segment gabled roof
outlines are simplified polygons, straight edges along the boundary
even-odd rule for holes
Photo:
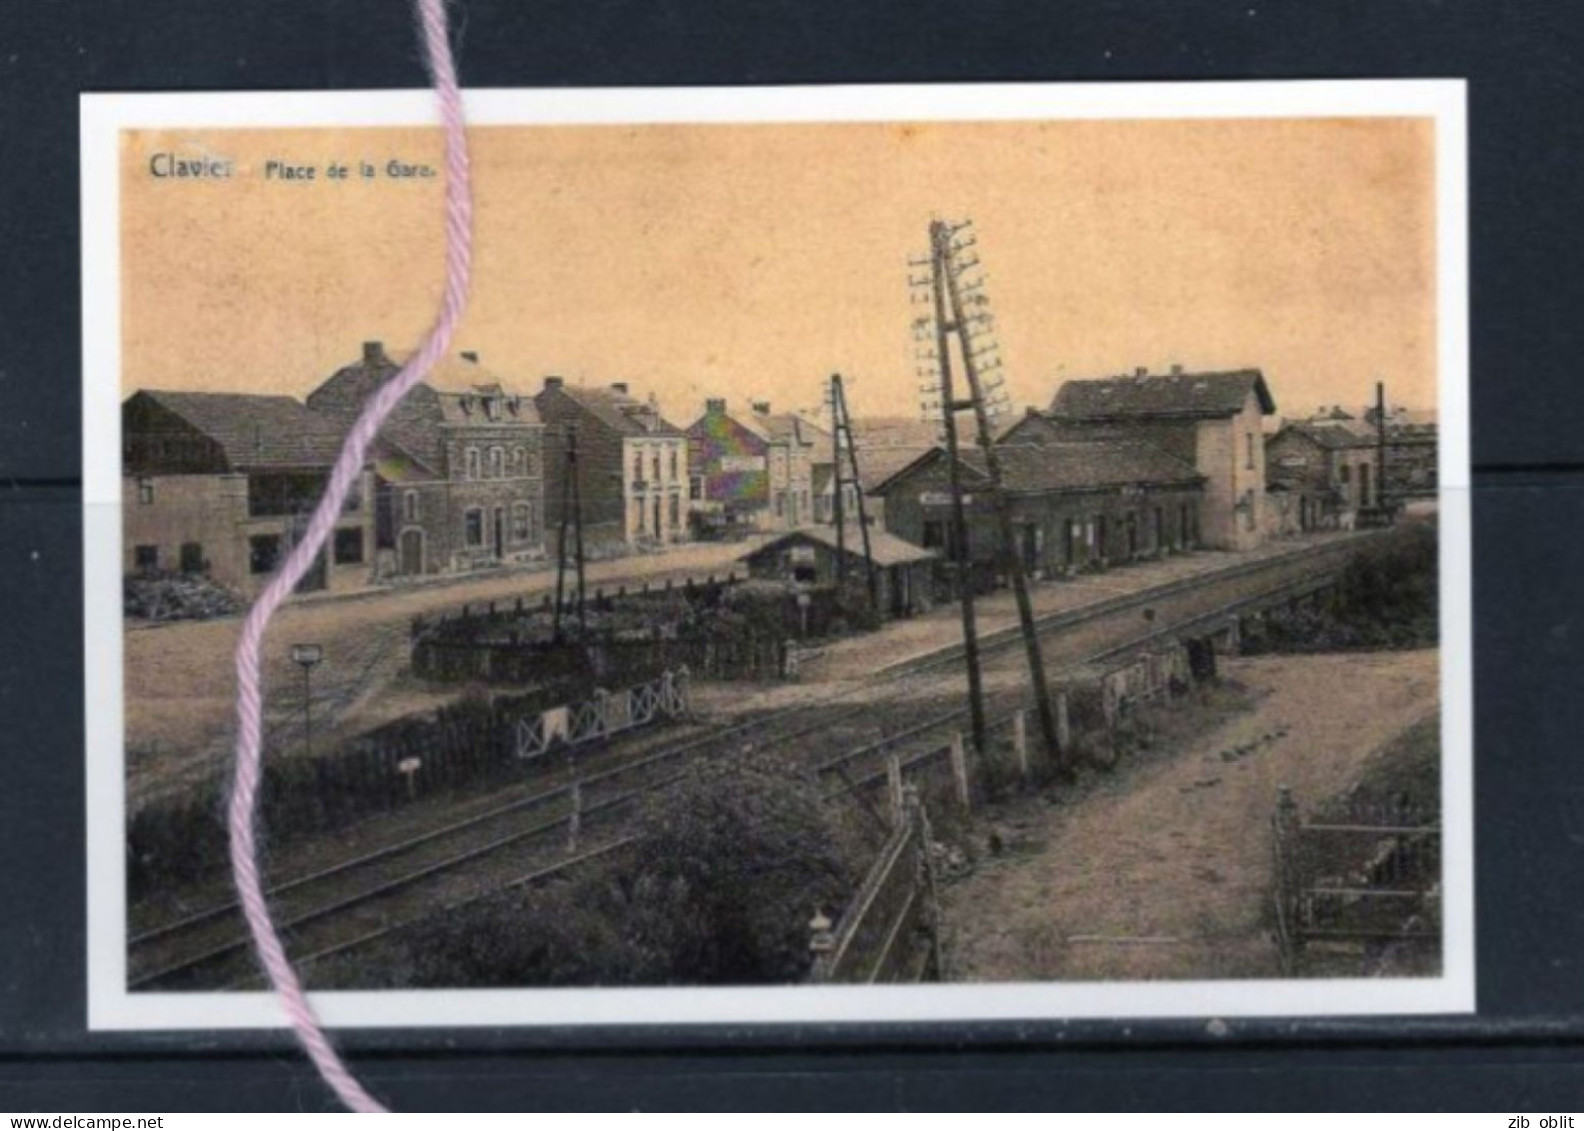
[[[822,442],[829,448],[831,435],[795,413],[757,413],[752,414],[756,422],[776,441],[797,443],[809,446],[817,446]]]
[[[1272,443],[1284,433],[1290,432],[1306,437],[1325,450],[1341,450],[1373,447],[1377,442],[1373,434],[1360,431],[1349,423],[1338,420],[1333,422],[1290,422],[1269,439]]]
[[[1139,484],[1182,485],[1200,482],[1203,478],[1194,467],[1146,441],[1125,439],[1047,441],[1037,444],[999,444],[996,449],[1001,465],[1004,491],[1015,494],[1040,494],[1065,491],[1080,491]],[[905,476],[946,458],[945,448],[936,448],[908,463],[873,489],[880,494]],[[970,481],[985,483],[990,479],[982,452],[976,448],[960,450],[960,462]]]
[[[649,405],[627,394],[611,388],[564,384],[543,390],[540,397],[559,392],[575,403],[585,412],[609,428],[625,436],[681,437],[684,432],[667,421]]]
[[[872,524],[868,529],[871,555],[877,565],[888,566],[928,560],[938,556],[936,551],[918,546]],[[738,560],[746,560],[766,553],[792,542],[810,542],[832,549],[837,548],[837,532],[834,525],[816,525],[787,532],[740,556]],[[863,531],[854,523],[844,523],[843,532],[845,553],[860,560],[863,556]]]
[[[1232,371],[1131,376],[1067,381],[1059,389],[1049,411],[1056,417],[1081,420],[1162,419],[1209,419],[1231,416],[1242,410],[1251,391],[1257,395],[1262,414],[1273,414],[1277,408],[1260,370],[1251,368]]]
[[[700,439],[716,434],[711,430],[712,422],[730,423],[742,429],[759,440],[767,443],[772,440],[770,433],[763,425],[757,415],[751,412],[734,412],[728,408],[722,411],[712,412],[708,410],[686,428],[685,432],[691,439]]]
[[[289,396],[148,390],[140,390],[127,403],[144,398],[177,417],[219,446],[228,465],[233,471],[327,469],[336,461],[346,432],[342,422],[313,411]]]

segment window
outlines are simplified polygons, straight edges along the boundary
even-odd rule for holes
[[[705,494],[705,477],[701,475],[690,476],[689,498],[696,501],[703,499]]]
[[[511,475],[520,476],[527,474],[525,451],[522,447],[513,447],[511,454]]]
[[[503,448],[496,446],[489,449],[488,458],[488,473],[491,478],[503,478],[505,474],[505,453]]]
[[[678,452],[674,447],[670,452],[670,478],[674,481],[679,479]]]
[[[669,497],[669,520],[670,526],[674,529],[680,527],[680,496],[672,493]]]
[[[408,523],[414,523],[418,521],[420,512],[419,507],[419,493],[415,490],[409,489],[403,495],[403,520]]]
[[[251,573],[255,575],[272,573],[277,567],[280,558],[281,540],[279,535],[255,535],[249,538],[250,556],[249,567]]]
[[[470,479],[481,479],[481,461],[479,449],[470,446],[465,453],[465,478]]]
[[[515,503],[512,514],[512,538],[518,542],[526,542],[530,540],[531,534],[531,508],[529,503]]]
[[[1255,438],[1254,433],[1250,432],[1246,434],[1246,446],[1247,458],[1246,465],[1247,469],[1252,470],[1256,468],[1255,453]]]
[[[658,452],[652,456],[652,464],[653,480],[657,483],[661,481],[661,458]]]
[[[784,516],[786,505],[786,496],[784,492],[776,492],[774,499],[774,512],[777,518]]]
[[[158,569],[158,545],[136,545],[134,553],[135,568],[140,571],[150,571]]]
[[[484,543],[484,521],[482,509],[474,507],[467,510],[465,514],[465,546],[472,548],[482,547]]]
[[[922,532],[922,546],[927,549],[944,549],[946,544],[945,529],[945,524],[939,521],[924,521]]]
[[[635,488],[641,486],[643,481],[643,462],[641,452],[634,455],[633,468],[633,479]]]
[[[179,559],[181,572],[190,574],[203,573],[206,568],[201,543],[188,542],[181,545]]]
[[[333,560],[336,564],[356,564],[364,561],[364,537],[361,527],[339,528],[334,531]]]
[[[139,478],[137,482],[137,500],[140,505],[150,505],[154,503],[154,484],[151,478]]]

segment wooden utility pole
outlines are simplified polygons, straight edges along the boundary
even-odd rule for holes
[[[846,570],[845,555],[845,521],[842,476],[838,402],[840,377],[833,374],[829,384],[829,398],[831,413],[832,450],[834,477],[833,482],[833,502],[832,513],[835,529],[836,546],[835,573],[839,595],[844,586]]]
[[[845,398],[843,379],[839,373],[831,376],[832,423],[835,471],[833,485],[833,514],[837,529],[838,559],[845,549],[845,517],[844,484],[849,481],[854,485],[858,514],[858,523],[865,561],[866,583],[871,605],[878,611],[878,580],[873,555],[856,448]],[[843,480],[842,451],[844,437],[850,471],[850,480]],[[844,577],[839,566],[838,579]]]
[[[559,641],[562,637],[562,621],[567,600],[565,581],[568,564],[568,542],[569,524],[573,529],[573,550],[576,574],[576,608],[580,631],[586,631],[586,592],[584,551],[576,425],[568,425],[567,429],[558,542],[558,563],[553,625],[553,637]]]
[[[978,365],[978,353],[965,315],[950,227],[941,221],[933,222],[931,232],[937,273],[942,277],[949,303],[951,323],[960,343],[964,372],[971,396],[960,407],[973,409],[997,521],[1002,562],[1014,590],[1039,722],[1048,753],[1058,767],[1066,769],[1064,753],[1061,747],[1023,562],[1003,484],[1001,464],[986,406]],[[958,407],[947,392],[943,398],[948,420]],[[943,374],[946,359],[942,356]]]
[[[1377,479],[1375,504],[1384,519],[1389,513],[1387,509],[1388,503],[1386,489],[1387,443],[1386,400],[1383,381],[1377,381],[1376,391],[1377,441]]]
[[[947,278],[949,271],[950,233],[945,224],[938,221],[931,223],[932,287],[937,358],[941,392],[941,410],[946,437],[951,499],[950,550],[956,564],[960,594],[972,737],[975,748],[982,753],[987,749],[986,723],[975,614],[971,558],[962,488],[956,414],[960,406],[954,395],[950,351],[950,332],[947,308]]]

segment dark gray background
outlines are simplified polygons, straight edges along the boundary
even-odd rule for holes
[[[1570,0],[1381,0],[1295,3],[1134,0],[960,4],[815,0],[652,2],[462,0],[457,7],[459,66],[468,86],[689,85],[772,83],[1398,77],[1469,79],[1476,658],[1479,1018],[1235,1024],[1223,1039],[1190,1025],[971,1026],[847,1030],[369,1033],[344,1035],[375,1088],[401,1108],[1322,1108],[1577,1109],[1584,1034],[1584,782],[1576,755],[1584,729],[1579,586],[1584,556],[1584,398],[1579,392],[1584,176],[1584,19]],[[413,87],[425,82],[407,5],[393,0],[0,0],[0,862],[0,1109],[128,1110],[322,1107],[331,1101],[279,1035],[90,1036],[84,1032],[84,954],[77,94],[82,91]]]

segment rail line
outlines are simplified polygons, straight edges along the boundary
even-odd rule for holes
[[[421,906],[429,884],[499,858],[507,848],[536,844],[565,846],[576,788],[583,801],[576,819],[585,827],[676,779],[679,774],[659,772],[689,756],[737,746],[747,739],[776,748],[819,737],[802,755],[812,758],[832,744],[841,751],[819,759],[811,768],[844,779],[840,793],[858,793],[884,779],[884,768],[852,780],[848,771],[863,759],[909,746],[966,718],[966,708],[947,711],[855,749],[843,735],[844,725],[875,713],[874,690],[935,674],[961,662],[961,644],[895,663],[830,694],[808,696],[756,717],[610,766],[325,868],[275,884],[269,892],[280,926],[304,961],[314,961],[364,945],[405,924],[389,922],[411,902]],[[130,936],[128,988],[138,990],[231,984],[247,977],[250,946],[234,900]],[[1038,617],[1041,634],[1093,622],[1195,590],[1226,584],[1292,564],[1348,554],[1368,532],[1352,538],[1272,556]],[[614,849],[614,845],[568,855],[557,846],[554,862],[538,862],[526,873],[517,854],[506,875],[486,867],[481,894],[543,881]],[[1082,659],[1090,663],[1233,614],[1238,608],[1270,600],[1288,584],[1164,626]],[[981,636],[981,651],[987,656],[1004,653],[1021,640],[1016,626]],[[935,755],[939,742],[904,756],[905,765]],[[347,924],[367,926],[347,936]],[[619,784],[624,787],[610,797],[602,794]]]

